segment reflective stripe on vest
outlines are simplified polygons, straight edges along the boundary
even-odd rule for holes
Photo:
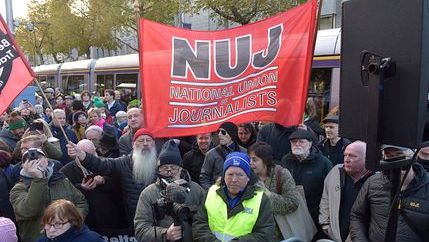
[[[242,201],[242,204],[244,208],[241,212],[228,219],[227,214],[227,205],[222,198],[215,191],[221,187],[214,185],[209,189],[205,203],[205,207],[207,211],[209,228],[217,238],[223,242],[231,241],[234,238],[243,236],[251,233],[258,217],[263,193],[262,191],[256,191],[256,195],[250,199]]]

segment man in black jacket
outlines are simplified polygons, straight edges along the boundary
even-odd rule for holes
[[[352,208],[350,216],[350,233],[352,241],[385,241],[386,232],[391,204],[392,198],[392,192],[391,171],[384,171],[371,176],[364,184]],[[422,166],[416,163],[403,167],[400,172],[402,180],[407,170],[409,171],[400,190],[398,210],[396,237],[396,241],[409,242],[427,241],[429,234],[429,179],[428,175]],[[392,161],[408,157],[411,150],[403,147],[391,146],[382,146],[385,159]]]
[[[78,157],[84,167],[99,175],[107,176],[118,175],[124,196],[124,201],[125,209],[127,213],[128,223],[133,224],[136,208],[140,193],[150,184],[155,180],[155,173],[157,166],[157,155],[153,136],[148,130],[141,128],[134,134],[133,141],[133,150],[131,154],[116,158],[107,158],[103,159],[82,151],[75,144],[71,143],[67,144],[69,156]]]
[[[318,233],[314,237],[318,239],[323,238],[323,234],[321,226],[318,224],[319,206],[322,197],[324,180],[332,167],[331,162],[316,148],[312,144],[313,136],[309,131],[299,128],[289,136],[289,138],[291,145],[291,152],[284,156],[281,161],[281,165],[289,170],[297,185],[302,185],[303,187],[308,209],[311,216],[318,229]]]
[[[214,146],[212,142],[212,138],[211,133],[204,133],[196,135],[196,142],[193,146],[191,150],[184,155],[183,160],[183,166],[189,173],[191,177],[191,180],[199,184],[199,178],[201,170],[205,157],[206,153]]]
[[[318,147],[324,155],[331,161],[333,166],[344,163],[343,154],[344,148],[351,143],[348,139],[339,136],[339,120],[338,116],[334,115],[328,115],[323,121],[326,138],[319,143]]]

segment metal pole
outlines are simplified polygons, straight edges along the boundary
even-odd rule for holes
[[[13,12],[12,4],[12,0],[5,0],[6,14],[6,19],[8,27],[10,31],[14,36],[15,34]]]

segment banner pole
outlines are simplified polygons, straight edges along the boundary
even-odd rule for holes
[[[147,122],[146,121],[146,106],[144,102],[144,78],[144,73],[143,75],[144,70],[142,70],[143,62],[143,48],[141,48],[142,41],[143,35],[141,32],[141,29],[144,29],[144,25],[142,26],[141,27],[140,14],[140,5],[143,4],[144,6],[144,1],[143,1],[135,0],[134,3],[134,8],[136,21],[137,29],[137,41],[139,57],[139,71],[140,77],[138,81],[140,81],[139,89],[141,102],[141,111],[143,114],[143,127],[146,127]]]
[[[41,92],[43,97],[47,103],[49,107],[52,111],[54,111],[53,107],[52,106],[46,96],[37,78],[34,79],[38,87]],[[85,177],[90,174],[89,173],[86,168],[84,168],[78,158],[76,156],[75,161],[77,165],[82,171]],[[71,142],[64,129],[60,124],[60,129],[66,139],[67,143],[69,143]],[[53,119],[57,119],[54,112],[52,112]]]

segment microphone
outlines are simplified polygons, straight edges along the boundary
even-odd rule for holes
[[[166,195],[167,199],[171,201],[179,204],[183,204],[185,202],[186,198],[186,189],[181,186],[173,182],[171,183],[169,183],[166,187]]]

